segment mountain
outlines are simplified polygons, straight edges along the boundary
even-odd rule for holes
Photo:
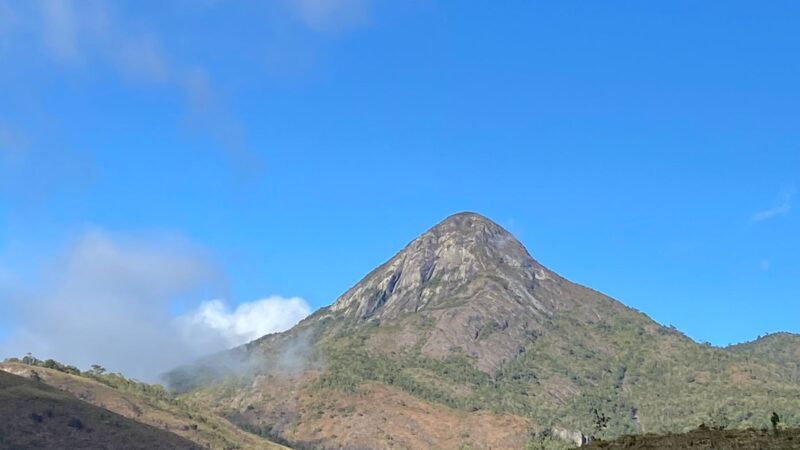
[[[580,299],[592,293],[577,289],[570,295],[561,295],[564,288],[571,289],[564,281],[531,258],[523,246],[506,231],[496,224],[475,214],[458,214],[441,223],[421,236],[339,298],[330,308],[330,312],[360,324],[371,321],[403,324],[406,332],[392,333],[392,338],[378,345],[385,351],[389,345],[395,351],[402,351],[419,344],[421,355],[439,359],[458,354],[469,356],[480,370],[491,373],[516,357],[526,345],[543,332],[545,326],[558,311],[567,310],[584,318],[593,316],[597,310]],[[420,318],[432,328],[421,341],[417,332]]]
[[[240,426],[303,448],[520,448],[526,443],[557,436],[580,443],[588,435],[610,438],[624,434],[690,430],[702,423],[730,426],[761,426],[768,423],[771,411],[782,411],[784,422],[793,425],[800,420],[800,386],[780,361],[752,357],[745,352],[702,345],[603,294],[568,281],[533,259],[519,241],[493,221],[472,212],[452,216],[428,230],[342,295],[331,306],[322,308],[287,332],[268,335],[229,352],[216,355],[168,374],[171,384],[193,402],[203,404]]]
[[[66,449],[201,449],[196,443],[171,433],[132,420],[82,401],[37,381],[0,371],[0,449],[23,449],[28,448],[61,450]]]
[[[176,399],[159,386],[143,384],[126,379],[117,374],[95,373],[81,373],[74,368],[64,366],[51,360],[43,367],[44,362],[28,357],[27,362],[0,362],[0,408],[4,420],[0,427],[0,448],[125,448],[144,448],[279,449],[283,447],[247,432],[222,419]],[[83,428],[69,428],[68,422],[74,418],[84,424]],[[3,423],[8,429],[2,431]]]

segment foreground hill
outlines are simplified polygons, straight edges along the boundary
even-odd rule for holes
[[[301,446],[333,448],[460,448],[518,448],[537,436],[554,435],[581,443],[587,434],[607,438],[626,434],[691,430],[702,423],[730,426],[765,426],[772,411],[779,411],[787,424],[796,425],[800,419],[800,386],[780,361],[756,358],[743,352],[701,345],[602,294],[566,280],[534,260],[520,242],[500,226],[477,214],[462,213],[450,217],[420,236],[337,299],[285,333],[269,335],[234,350],[170,373],[171,384],[191,400],[202,403],[243,427]]]
[[[0,363],[0,375],[16,379],[52,393],[62,399],[67,399],[88,409],[95,409],[143,426],[142,427],[160,432],[154,436],[167,437],[159,446],[140,448],[182,448],[171,442],[187,442],[194,448],[233,449],[277,449],[284,448],[265,439],[247,432],[218,417],[203,411],[199,408],[175,399],[160,386],[138,383],[115,374],[80,374],[76,369],[71,368],[72,373],[66,373],[63,366],[57,363],[50,364],[63,370],[16,362]],[[105,442],[102,434],[97,433],[84,436],[91,445],[80,447],[59,447],[64,448],[100,448]],[[16,401],[23,403],[29,400],[35,402],[38,397],[29,391],[17,391],[15,397]],[[161,441],[152,440],[156,445]],[[115,448],[130,448],[124,446]]]
[[[15,449],[58,449],[201,449],[196,443],[160,429],[140,423],[82,401],[40,382],[0,371],[0,448]]]

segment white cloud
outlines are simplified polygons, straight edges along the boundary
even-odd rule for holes
[[[786,214],[791,211],[794,196],[796,193],[796,189],[792,187],[781,190],[780,195],[779,193],[777,204],[775,207],[757,212],[752,217],[753,222],[758,222]]]
[[[8,336],[0,344],[0,357],[19,356],[31,351],[39,358],[53,358],[85,368],[95,363],[143,380],[156,380],[160,374],[200,356],[221,350],[267,333],[286,329],[309,312],[308,306],[299,298],[285,299],[274,297],[240,305],[230,313],[221,301],[206,302],[187,315],[177,318],[170,315],[170,307],[176,299],[196,298],[207,295],[219,285],[220,273],[203,251],[174,236],[158,236],[141,239],[126,238],[92,230],[82,236],[63,254],[53,260],[39,279],[23,285],[0,286],[6,300],[0,307],[14,319]]]
[[[267,298],[238,305],[233,311],[223,300],[215,300],[204,302],[196,309],[179,317],[177,321],[185,338],[192,341],[205,338],[218,339],[224,341],[227,347],[238,346],[270,333],[287,330],[311,313],[310,307],[304,300],[298,297],[287,298],[272,296]]]

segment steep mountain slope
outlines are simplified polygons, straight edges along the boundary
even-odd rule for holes
[[[419,345],[422,355],[439,358],[462,353],[474,359],[476,367],[486,372],[492,372],[517,356],[527,343],[535,340],[555,314],[566,310],[584,320],[598,317],[600,309],[617,307],[602,297],[593,303],[582,302],[591,293],[569,284],[533,260],[521,244],[497,224],[474,214],[457,214],[425,233],[347,292],[331,306],[330,311],[358,323],[369,322],[402,321],[415,313],[431,323],[432,329],[421,342],[414,331],[401,341],[391,339],[398,350]],[[564,296],[564,289],[575,290]]]
[[[232,449],[279,449],[283,447],[247,432],[194,406],[177,401],[157,386],[136,383],[114,374],[96,374],[91,378],[44,367],[33,366],[21,363],[6,362],[0,364],[0,374],[18,376],[25,380],[37,380],[40,390],[61,391],[57,398],[67,398],[81,403],[86,402],[85,408],[101,408],[110,414],[158,431],[158,436],[166,434],[171,438],[163,441],[161,448],[173,448],[170,442],[179,442],[178,436],[197,448]],[[15,399],[24,403],[26,396],[20,395]],[[83,448],[101,448],[93,444]],[[34,395],[29,400],[39,397]]]
[[[703,422],[762,426],[772,410],[780,410],[789,424],[798,421],[800,386],[785,376],[785,367],[726,350],[699,345],[673,329],[666,328],[609,297],[563,279],[534,260],[518,240],[501,227],[478,214],[456,214],[427,231],[337,299],[285,333],[269,335],[240,348],[171,373],[172,385],[241,425],[298,444],[333,447],[440,447],[515,448],[535,433],[549,431],[581,440],[581,433],[609,437],[627,433],[688,430]],[[477,416],[497,422],[491,429],[467,430],[435,427],[430,424],[468,421]],[[392,406],[415,404],[420,400],[427,402],[426,408],[404,408]]]
[[[171,433],[140,423],[82,401],[37,381],[0,371],[0,448],[15,449],[164,449],[201,449],[196,443]]]

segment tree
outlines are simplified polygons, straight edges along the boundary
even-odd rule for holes
[[[38,359],[33,356],[29,351],[22,359],[22,362],[27,365],[38,365],[39,361]]]
[[[97,364],[93,364],[92,366],[91,364],[91,372],[96,375],[101,375],[105,373],[106,369],[101,366]]]
[[[709,414],[709,420],[712,428],[719,430],[723,430],[727,428],[730,424],[730,420],[728,417],[726,409],[723,407],[715,405],[712,409]]]
[[[592,412],[594,417],[593,423],[596,433],[599,433],[608,427],[609,418],[604,413],[600,412],[597,408],[593,408]]]
[[[777,428],[779,423],[780,423],[780,418],[779,416],[776,412],[772,412],[772,414],[770,420],[772,424],[773,430],[777,432]]]

